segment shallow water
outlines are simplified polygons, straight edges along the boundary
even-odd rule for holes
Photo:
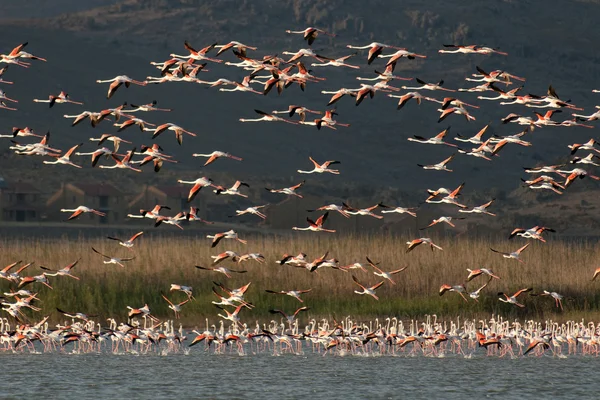
[[[595,372],[600,362],[599,358],[580,355],[560,358],[550,356],[506,358],[488,357],[478,351],[469,359],[459,356],[448,356],[444,358],[393,356],[344,356],[311,354],[274,356],[267,354],[241,356],[206,353],[202,348],[192,348],[189,354],[154,355],[72,354],[0,354],[0,361],[5,373],[0,390],[0,398],[25,398],[42,394],[47,398],[75,398],[83,395],[101,398],[173,398],[184,399],[199,398],[222,399],[253,398],[274,399],[326,398],[331,399],[382,399],[405,398],[415,399],[526,398],[568,398],[587,399],[598,398],[600,384]]]

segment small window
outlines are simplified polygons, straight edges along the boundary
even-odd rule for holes
[[[26,194],[22,193],[18,193],[16,196],[18,204],[19,203],[24,203],[26,200]]]

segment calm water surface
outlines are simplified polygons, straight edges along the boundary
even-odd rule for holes
[[[441,358],[394,356],[375,357],[320,355],[316,354],[275,356],[264,354],[243,356],[209,354],[194,348],[189,355],[173,355],[53,354],[0,354],[4,377],[0,386],[0,398],[19,399],[35,397],[68,399],[86,397],[121,399],[155,398],[186,399],[202,398],[207,399],[306,399],[310,398],[345,399],[467,399],[476,398],[598,399],[600,395],[600,382],[597,371],[600,366],[600,359],[594,357],[574,356],[562,359],[549,356],[536,357],[500,358],[474,354],[471,359],[455,356]]]

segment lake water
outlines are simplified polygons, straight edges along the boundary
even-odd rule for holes
[[[309,354],[301,355],[286,354],[278,356],[262,354],[244,356],[207,353],[201,345],[190,349],[189,355],[179,354],[161,355],[67,354],[52,353],[42,354],[0,354],[0,361],[4,374],[0,390],[1,399],[20,399],[34,397],[69,399],[85,397],[123,399],[153,398],[186,399],[396,399],[467,399],[478,398],[599,399],[600,387],[597,371],[600,361],[597,357],[576,355],[564,358],[550,356],[506,358],[488,357],[481,348],[470,359],[452,355],[442,358],[418,356],[349,356]]]

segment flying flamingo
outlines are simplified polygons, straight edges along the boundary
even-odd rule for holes
[[[333,67],[346,67],[354,69],[360,69],[360,67],[359,66],[346,63],[346,60],[356,55],[358,53],[354,53],[349,55],[337,58],[333,60],[330,60],[325,63],[312,63],[311,66],[314,67],[335,66]]]
[[[212,151],[214,152],[208,154],[204,154],[196,153],[192,154],[193,157],[207,157],[208,159],[203,166],[206,166],[212,163],[221,157],[228,158],[239,161],[242,161],[243,159],[239,157],[234,156],[229,153],[220,151]]]
[[[492,248],[489,249],[496,253],[502,254],[504,258],[513,259],[514,259],[522,263],[525,263],[519,258],[521,253],[521,252],[525,250],[530,244],[531,243],[528,243],[515,251],[510,253],[498,251]]]
[[[236,233],[233,229],[231,230],[213,235],[207,235],[206,237],[213,240],[211,244],[211,248],[213,248],[223,239],[233,239],[243,244],[247,244],[247,241],[239,238],[237,232]]]
[[[76,149],[82,145],[84,143],[80,143],[80,144],[74,146],[67,151],[64,155],[60,156],[55,156],[55,161],[50,161],[44,160],[43,163],[46,164],[57,164],[70,165],[78,168],[82,168],[81,166],[77,165],[70,161],[70,157]]]
[[[106,216],[106,213],[102,212],[89,208],[85,206],[80,206],[74,209],[62,209],[59,211],[64,212],[71,212],[72,214],[67,220],[71,220],[76,218],[80,216],[81,214],[86,213],[92,213],[102,217]]]
[[[308,221],[309,226],[304,228],[294,227],[292,227],[293,230],[314,231],[319,232],[317,231],[321,231],[333,233],[337,231],[323,228],[323,225],[326,220],[328,216],[328,212],[327,212],[322,215],[315,221],[313,221],[309,218],[307,218],[307,223]]]
[[[355,283],[363,290],[359,291],[355,290],[354,293],[360,294],[362,295],[366,294],[372,296],[375,300],[379,300],[379,297],[375,294],[375,290],[384,284],[384,280],[370,287],[367,287],[360,283],[354,275],[352,275],[352,278]]]
[[[236,48],[241,54],[245,56],[246,54],[246,50],[249,49],[253,50],[257,50],[257,48],[255,47],[249,46],[236,41],[230,41],[230,42],[224,45],[215,45],[214,48],[218,48],[220,49],[216,54],[217,57],[222,53],[232,48]]]
[[[265,292],[273,294],[284,294],[295,298],[302,303],[303,303],[303,301],[300,297],[301,294],[307,293],[311,291],[313,289],[309,289],[305,290],[299,290],[281,291],[265,290]]]
[[[498,295],[500,296],[504,296],[504,298],[499,298],[499,300],[506,303],[513,304],[521,308],[524,308],[525,306],[517,301],[517,297],[523,293],[524,293],[528,292],[532,290],[532,288],[525,288],[518,291],[514,294],[511,296],[509,296],[503,292],[499,292]]]
[[[279,121],[288,123],[293,124],[297,124],[297,122],[278,117],[274,115],[265,112],[257,109],[253,110],[258,114],[262,116],[262,117],[255,119],[248,119],[240,118],[239,121],[244,122],[257,122],[262,121],[271,122],[275,122]]]
[[[123,262],[132,261],[136,257],[127,258],[123,258],[111,257],[99,252],[94,248],[92,246],[92,250],[96,253],[107,259],[109,261],[103,260],[104,265],[105,264],[116,264],[124,268]]]
[[[320,29],[312,27],[309,27],[301,31],[286,30],[286,33],[291,34],[302,34],[304,39],[308,42],[309,46],[313,44],[314,41],[320,33],[321,34],[326,35],[331,37],[335,37],[336,35]]]
[[[435,244],[434,244],[430,238],[418,238],[420,239],[415,239],[406,243],[408,246],[406,253],[408,253],[414,249],[416,247],[423,243],[429,244],[431,248],[432,252],[434,248],[435,248],[439,250],[444,250],[439,246]]]
[[[335,175],[340,174],[339,170],[331,169],[328,167],[331,165],[340,163],[339,161],[331,160],[323,162],[325,163],[320,164],[315,161],[312,157],[309,157],[310,161],[314,164],[314,169],[310,171],[298,170],[296,171],[303,174],[322,173],[329,172],[327,173],[337,174]]]
[[[413,90],[439,90],[451,92],[456,92],[456,90],[444,88],[441,86],[445,83],[443,82],[445,81],[441,80],[437,83],[428,83],[418,78],[414,78],[418,83],[422,85],[423,86],[416,87],[412,87],[402,86],[402,89]]]
[[[184,184],[191,184],[194,186],[190,190],[187,201],[188,203],[192,201],[202,188],[211,186],[214,187],[213,183],[211,178],[202,177],[193,181],[189,181],[179,180],[176,182]]]
[[[445,294],[443,293],[450,292],[455,292],[459,294],[467,303],[468,299],[462,294],[466,292],[466,289],[464,285],[459,285],[451,286],[447,284],[443,284],[440,288],[439,291],[439,295],[441,296]]]
[[[66,92],[62,91],[57,96],[53,95],[50,95],[48,100],[38,99],[33,99],[34,102],[41,103],[49,103],[49,108],[53,107],[55,103],[61,104],[62,103],[70,103],[78,105],[83,105],[83,103],[81,102],[71,100]]]
[[[145,232],[141,231],[132,236],[130,239],[124,241],[121,239],[115,237],[107,236],[107,238],[113,240],[117,241],[120,245],[125,247],[131,250],[131,249],[134,245],[134,241]]]
[[[385,272],[378,267],[377,268],[377,264],[373,263],[369,258],[370,257],[366,257],[366,259],[370,266],[375,270],[374,274],[388,280],[391,284],[395,285],[396,284],[392,278],[390,277],[403,271],[409,267],[407,266],[393,271]]]
[[[389,48],[398,50],[402,50],[402,48],[395,46],[388,45],[376,42],[372,42],[372,43],[364,46],[360,46],[348,45],[345,47],[353,49],[369,49],[367,60],[369,65],[380,55],[385,48]]]
[[[107,95],[107,99],[110,99],[119,87],[124,84],[128,88],[132,84],[142,86],[146,86],[146,82],[137,81],[132,79],[125,75],[119,75],[114,78],[106,80],[96,80],[96,83],[111,83],[109,87]]]

